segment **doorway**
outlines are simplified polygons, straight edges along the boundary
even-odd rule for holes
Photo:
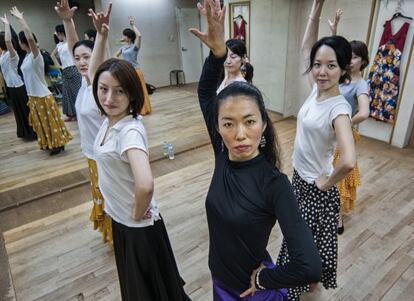
[[[198,10],[195,8],[180,8],[176,7],[176,15],[179,37],[179,44],[181,56],[181,60],[182,68],[185,74],[186,83],[198,82],[201,74],[202,66],[202,47],[200,41],[187,30],[192,27],[200,28],[200,16]]]

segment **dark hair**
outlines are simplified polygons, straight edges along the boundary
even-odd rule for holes
[[[2,31],[0,33],[0,48],[5,51],[6,49],[7,51],[7,46],[5,40],[5,33],[6,32]]]
[[[132,29],[128,28],[124,29],[122,33],[123,33],[123,35],[129,38],[130,40],[131,38],[132,43],[134,43],[136,38],[136,34]]]
[[[57,25],[55,26],[55,30],[57,34],[66,34],[65,31],[64,25],[62,24]]]
[[[352,51],[356,56],[360,57],[362,61],[360,71],[361,71],[367,67],[369,63],[369,58],[367,45],[363,42],[354,40],[350,42],[350,43],[352,50]]]
[[[350,44],[344,37],[340,36],[329,36],[319,39],[313,46],[311,50],[310,57],[310,64],[305,73],[309,73],[312,69],[314,62],[316,53],[321,46],[325,45],[333,49],[336,55],[336,59],[340,68],[344,71],[346,71],[344,75],[341,75],[340,80],[339,78],[339,83],[343,83],[346,81],[351,80],[350,73],[349,74],[350,69],[349,67],[352,57],[352,49]]]
[[[247,56],[247,50],[245,44],[245,42],[239,39],[230,39],[226,41],[226,45],[228,49],[229,49],[234,53],[242,58],[246,58]],[[253,67],[250,63],[247,62],[243,63],[241,69],[243,76],[247,82],[251,83],[254,73],[254,69]]]
[[[24,31],[20,31],[18,35],[19,39],[21,43],[27,45],[28,47],[28,41],[25,35]],[[32,32],[33,37],[35,42],[37,43],[37,39],[34,33]]]
[[[89,29],[87,30],[83,33],[87,35],[89,39],[93,38],[94,40],[96,39],[97,31],[94,29]]]
[[[263,148],[259,146],[259,151],[263,154],[268,162],[273,166],[280,168],[279,147],[272,122],[266,110],[262,94],[259,89],[250,83],[235,81],[222,90],[216,97],[213,106],[213,116],[216,127],[218,130],[218,115],[220,106],[230,97],[245,96],[250,98],[257,105],[260,112],[263,123],[266,125],[263,135],[266,140],[266,144]],[[218,139],[222,139],[217,130]]]
[[[79,40],[73,45],[72,52],[73,56],[75,53],[76,48],[81,47],[79,46],[84,46],[93,50],[94,46],[94,42],[90,40]]]
[[[55,32],[53,35],[53,36],[55,44],[61,43],[60,42],[60,41]]]
[[[139,79],[136,71],[133,67],[132,64],[124,60],[112,58],[103,62],[98,68],[95,74],[93,82],[93,92],[96,103],[102,114],[106,116],[107,115],[100,103],[98,97],[98,84],[99,78],[102,73],[106,71],[110,72],[113,77],[118,81],[128,98],[130,103],[130,113],[135,119],[143,107],[144,101],[144,97],[143,88]]]

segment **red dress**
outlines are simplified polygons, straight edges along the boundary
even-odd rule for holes
[[[384,25],[384,31],[380,43],[380,45],[370,70],[368,78],[369,94],[371,99],[370,106],[370,116],[378,120],[388,122],[394,122],[396,108],[399,91],[400,63],[402,53],[410,24],[405,22],[394,36],[392,32],[391,20],[387,20]]]
[[[237,20],[234,20],[233,23],[233,38],[236,39],[240,39],[246,41],[246,21],[243,19],[242,19],[239,27]]]

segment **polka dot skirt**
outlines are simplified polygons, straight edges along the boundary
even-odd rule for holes
[[[329,191],[324,192],[318,189],[315,184],[309,184],[301,178],[295,170],[292,181],[295,194],[303,217],[313,233],[314,239],[320,254],[322,262],[322,284],[327,289],[337,287],[336,279],[337,273],[337,256],[338,252],[337,235],[337,231],[339,214],[340,202],[338,190],[334,185]],[[288,290],[289,301],[298,301],[301,293],[309,291],[309,284],[308,286],[292,288]],[[289,257],[286,242],[284,241],[276,264],[281,265],[285,264],[289,261]]]

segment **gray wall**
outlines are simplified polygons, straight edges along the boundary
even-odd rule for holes
[[[54,10],[56,0],[39,0],[35,1],[19,0],[0,0],[0,15],[7,13],[9,20],[16,31],[17,32],[21,30],[19,23],[14,17],[10,15],[9,11],[12,6],[17,6],[18,9],[23,12],[26,20],[28,24],[37,37],[40,47],[48,50],[49,51],[53,50],[55,46],[53,38],[53,34],[55,30],[55,26],[61,22]],[[93,6],[93,0],[80,0],[80,8],[76,13],[75,20],[78,33],[83,33],[85,30],[94,27],[87,14],[88,9]],[[2,23],[0,29],[4,30]]]

